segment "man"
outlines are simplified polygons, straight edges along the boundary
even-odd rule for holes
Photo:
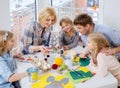
[[[81,14],[77,16],[76,16],[74,20],[74,24],[76,27],[79,33],[80,31],[81,35],[81,39],[86,45],[88,33],[89,34],[93,32],[99,32],[103,33],[105,37],[106,37],[110,44],[112,48],[108,50],[104,50],[103,52],[107,55],[113,55],[113,54],[117,55],[117,56],[119,59],[120,61],[120,34],[117,34],[119,33],[115,30],[109,27],[108,26],[95,24],[92,20],[92,18],[87,14]],[[83,57],[87,56],[85,55],[87,54],[83,54]]]

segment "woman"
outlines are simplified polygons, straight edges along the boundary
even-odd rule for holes
[[[73,24],[71,20],[71,18],[70,20],[67,16],[66,18],[62,18],[60,21],[60,25],[62,30],[60,31],[59,42],[56,46],[57,49],[59,49],[63,47],[64,50],[68,50],[77,46],[79,40],[79,36],[77,32],[76,33],[74,26],[73,28]]]
[[[53,37],[55,36],[51,34],[51,30],[50,30],[53,24],[55,24],[56,20],[56,14],[53,8],[51,7],[47,7],[42,10],[41,11],[38,16],[38,22],[33,22],[27,25],[27,27],[25,29],[24,35],[23,40],[22,38],[24,44],[24,48],[22,52],[25,54],[28,54],[29,53],[38,51],[47,52],[48,49],[44,46],[49,46],[49,43],[52,37]]]

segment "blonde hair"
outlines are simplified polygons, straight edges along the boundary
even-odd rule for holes
[[[94,43],[97,47],[94,49],[95,50],[91,52],[92,56],[92,58],[93,58],[95,62],[97,62],[96,59],[97,55],[100,51],[101,49],[105,48],[109,48],[110,47],[109,43],[103,34],[98,32],[94,32],[88,35],[88,40],[92,42],[93,45]]]
[[[13,37],[13,33],[12,33],[8,31],[0,30],[0,57],[4,51],[6,43]]]
[[[59,25],[62,26],[62,23],[70,24],[71,25],[71,29],[70,32],[66,32],[67,37],[68,36],[72,36],[71,37],[75,35],[75,29],[73,25],[73,23],[71,19],[67,17],[63,18],[60,20],[60,21]]]
[[[57,17],[56,18],[56,13],[54,9],[55,8],[49,7],[45,7],[47,8],[42,9],[40,13],[39,11],[38,20],[38,22],[41,24],[48,19],[49,16],[54,16],[54,23],[56,23]]]

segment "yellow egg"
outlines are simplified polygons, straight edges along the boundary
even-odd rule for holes
[[[60,66],[63,64],[63,59],[60,57],[56,57],[55,61],[55,65],[56,63],[59,67]]]

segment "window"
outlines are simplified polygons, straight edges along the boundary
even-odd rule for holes
[[[36,0],[10,0],[10,6],[11,20],[11,28],[13,33],[17,35],[15,35],[16,41],[15,39],[16,45],[19,44],[19,40],[20,41],[23,34],[25,25],[30,21],[32,21],[36,20],[36,12],[37,14],[36,9]]]
[[[98,18],[99,4],[99,0],[51,0],[52,5],[51,3],[51,5],[56,9],[58,20],[57,22],[60,22],[58,21],[63,17],[67,16],[71,18],[73,20],[77,14],[84,13],[88,13],[93,19],[93,21],[97,23],[98,22]],[[55,25],[55,29],[58,29],[59,23],[58,23]]]

